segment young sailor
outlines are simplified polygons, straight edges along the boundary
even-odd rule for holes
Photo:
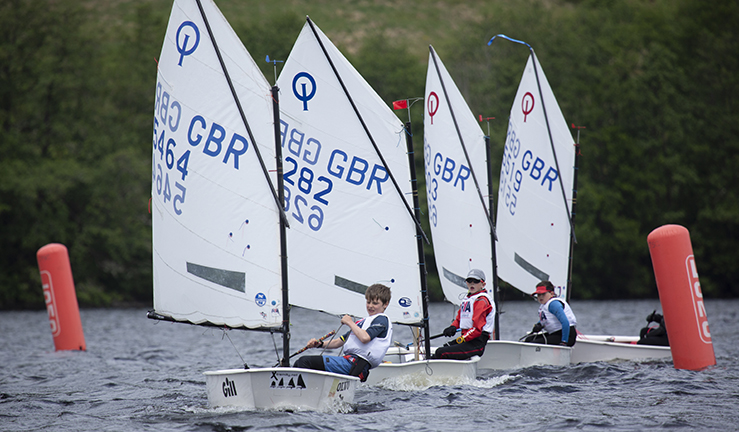
[[[537,284],[536,291],[531,295],[536,297],[540,304],[538,312],[539,320],[534,326],[532,331],[535,333],[544,330],[544,334],[529,335],[524,342],[528,342],[554,345],[559,344],[565,346],[574,346],[576,339],[576,318],[568,303],[554,295],[554,285],[549,281],[542,281]]]
[[[483,270],[473,269],[467,275],[466,282],[468,289],[468,295],[462,303],[452,324],[444,330],[443,335],[449,337],[454,336],[458,328],[461,329],[461,335],[454,340],[437,349],[433,357],[437,359],[453,359],[464,360],[476,355],[482,357],[486,344],[494,330],[495,305],[490,295],[485,289],[485,276]]]
[[[384,312],[388,306],[391,298],[391,291],[389,287],[379,284],[373,284],[365,291],[367,317],[356,322],[348,315],[344,315],[341,320],[342,324],[346,325],[351,329],[345,335],[327,342],[311,339],[306,346],[313,348],[319,348],[332,349],[344,346],[344,356],[312,355],[300,357],[295,363],[294,367],[321,370],[359,377],[362,382],[366,381],[370,369],[378,366],[382,361],[391,343],[392,335],[392,325],[388,317]]]

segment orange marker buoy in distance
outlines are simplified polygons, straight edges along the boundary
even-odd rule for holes
[[[715,356],[704,302],[688,229],[678,225],[666,225],[653,230],[647,237],[661,304],[675,369],[700,370],[716,364]]]
[[[45,301],[56,351],[65,350],[77,350],[84,351],[86,348],[74,283],[67,248],[61,244],[53,243],[40,248],[37,253],[37,258]]]

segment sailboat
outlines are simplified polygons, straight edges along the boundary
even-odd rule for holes
[[[283,210],[281,151],[276,88],[271,88],[251,57],[212,0],[174,0],[159,62],[156,89],[152,161],[152,213],[154,310],[149,313],[150,318],[205,326],[283,333],[283,367],[230,369],[205,372],[206,390],[211,407],[233,406],[245,408],[329,410],[352,402],[359,379],[343,375],[289,367],[289,312],[286,226],[289,222]]]
[[[569,301],[571,292],[570,278],[572,249],[575,242],[574,225],[574,195],[576,176],[576,146],[556,99],[532,47],[523,42],[499,35],[503,38],[526,45],[530,53],[510,114],[500,177],[496,225],[498,237],[496,249],[498,272],[500,278],[527,295],[533,292],[535,285],[542,280],[551,281],[558,296]],[[573,363],[626,359],[671,357],[669,347],[635,345],[636,337],[592,336],[579,334],[569,359]]]
[[[496,305],[496,335],[488,343],[484,354],[478,365],[478,369],[509,369],[544,364],[560,365],[569,364],[571,348],[499,340],[499,328],[497,286],[496,250],[493,245],[496,234],[500,243],[508,233],[501,233],[500,225],[496,226],[490,214],[492,202],[489,144],[476,119],[435,50],[430,45],[426,89],[425,138],[424,151],[428,208],[436,263],[445,298],[458,306],[467,294],[465,278],[470,268],[482,269],[488,279],[488,290],[492,289]]]
[[[311,19],[307,19],[277,81],[281,90],[281,143],[285,156],[285,208],[291,219],[289,238],[291,304],[332,314],[366,316],[364,293],[371,283],[383,283],[391,288],[392,300],[385,312],[393,323],[422,328],[428,334],[428,314],[422,248],[423,231],[413,202],[415,182],[411,182],[412,154],[409,160],[403,125],[394,113]],[[450,376],[476,378],[475,361],[463,362],[408,360],[403,356],[403,365],[381,364],[370,371],[367,385],[374,385],[387,378],[408,375],[420,370],[439,376],[442,369]]]

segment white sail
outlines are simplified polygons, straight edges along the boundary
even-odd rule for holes
[[[484,135],[479,125],[453,80],[434,50],[431,46],[430,50],[425,95],[424,140],[424,155],[428,208],[435,259],[444,295],[448,301],[459,305],[467,293],[465,279],[469,269],[476,268],[484,271],[489,283],[493,276],[491,222],[487,219],[488,209],[487,187],[488,183],[487,163]],[[469,159],[465,155],[465,148]]]
[[[195,0],[175,0],[159,61],[154,118],[152,192],[154,307],[158,314],[179,321],[253,328],[275,326],[282,322],[281,309],[279,215],[272,184],[276,184],[274,138],[270,86],[228,23],[211,0],[202,0],[202,6],[256,143],[250,136],[240,114],[202,15]],[[271,185],[256,156],[255,145],[259,148],[270,173]]]
[[[279,76],[286,209],[291,225],[288,235],[290,293],[290,304],[337,314],[366,315],[364,293],[366,287],[374,283],[384,283],[392,289],[392,300],[386,312],[395,323],[418,323],[422,318],[419,275],[414,220],[409,212],[411,199],[410,173],[402,123],[324,34],[308,18]],[[388,172],[373,145],[370,135],[390,168]],[[403,195],[398,194],[389,174],[394,175]]]
[[[571,206],[574,172],[575,146],[565,120],[545,75],[532,51],[526,66],[511,110],[500,177],[496,222],[497,244],[497,270],[500,278],[525,293],[532,293],[540,280],[550,280],[556,288],[557,294],[566,299],[567,281],[571,227],[568,210]]]

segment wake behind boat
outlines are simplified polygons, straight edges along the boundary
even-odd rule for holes
[[[212,0],[175,0],[159,60],[154,121],[152,192],[154,310],[148,314],[150,318],[201,325],[283,333],[283,359],[279,368],[230,369],[205,373],[209,404],[214,407],[233,406],[250,409],[332,409],[352,402],[359,378],[289,367],[289,312],[286,226],[288,222],[282,208],[283,200],[281,154],[277,89],[272,89]]]

